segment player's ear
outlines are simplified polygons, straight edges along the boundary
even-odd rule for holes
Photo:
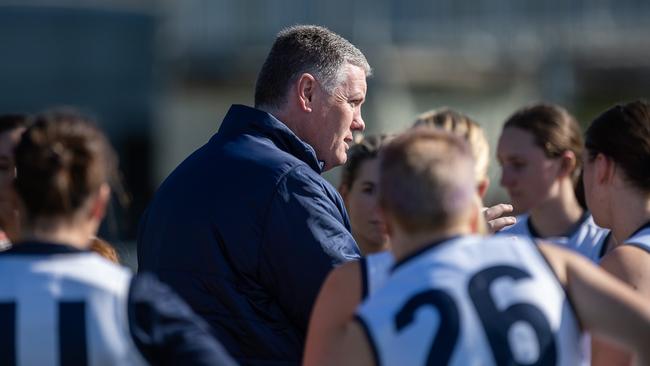
[[[615,162],[611,159],[599,152],[594,159],[594,165],[596,181],[601,184],[605,183],[613,179],[615,172]]]
[[[97,193],[91,197],[91,203],[90,207],[89,216],[93,219],[100,221],[104,218],[107,206],[110,199],[110,188],[107,183],[103,183],[100,187]]]
[[[560,157],[561,163],[559,174],[562,177],[567,176],[571,176],[577,164],[577,160],[576,156],[574,152],[569,150],[565,150]]]
[[[473,203],[469,210],[468,215],[468,221],[470,233],[484,235],[488,233],[487,223],[485,219],[484,215],[482,211],[482,202],[480,196],[477,194]]]
[[[490,184],[490,180],[489,177],[486,177],[480,181],[477,186],[477,190],[478,194],[481,199],[484,198],[486,194]]]

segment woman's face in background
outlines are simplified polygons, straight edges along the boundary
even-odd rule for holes
[[[506,127],[499,138],[497,149],[497,159],[501,167],[501,174],[500,185],[506,189],[509,195],[516,214],[521,214],[529,211],[545,200],[554,196],[558,188],[557,179],[561,163],[561,159],[552,159],[547,157],[542,149],[536,145],[532,134],[525,130],[515,127]]]
[[[385,225],[379,214],[378,205],[379,160],[375,158],[363,161],[360,165],[357,172],[356,178],[343,194],[347,210],[350,217],[353,234],[364,254],[369,249],[383,247],[388,241]]]

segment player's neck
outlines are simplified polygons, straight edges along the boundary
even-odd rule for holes
[[[580,206],[571,188],[571,192],[565,192],[539,205],[530,211],[530,219],[539,236],[543,238],[557,236],[561,236],[568,233],[578,222],[582,217],[584,213],[584,209]]]
[[[21,241],[36,241],[57,244],[63,244],[72,246],[81,249],[86,249],[89,245],[89,238],[93,233],[90,225],[81,225],[70,222],[52,221],[46,221],[40,220],[34,225],[25,225],[21,232]]]
[[[396,230],[391,238],[392,250],[397,261],[430,244],[453,236],[464,235],[468,235],[473,233],[468,225],[458,225],[453,227],[442,230],[429,231],[425,232],[410,233],[400,230]]]
[[[643,194],[632,189],[628,189],[617,192],[614,196],[617,200],[612,200],[611,219],[611,230],[618,244],[622,243],[632,235],[637,229],[650,220],[650,193]]]

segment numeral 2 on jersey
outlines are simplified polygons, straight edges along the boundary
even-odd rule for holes
[[[468,292],[484,328],[497,365],[519,365],[513,354],[508,341],[508,332],[512,325],[520,321],[528,323],[535,333],[539,343],[540,357],[530,366],[554,365],[556,358],[556,347],[554,337],[548,321],[541,310],[532,304],[524,303],[513,304],[502,310],[498,309],[490,293],[490,287],[495,280],[503,277],[507,277],[515,281],[530,278],[530,274],[519,268],[504,265],[487,268],[473,275],[468,284]],[[436,308],[440,317],[440,325],[431,345],[427,359],[427,365],[447,364],[450,360],[459,335],[459,325],[460,321],[457,306],[452,297],[442,290],[438,289],[432,289],[418,293],[409,299],[395,316],[395,327],[398,332],[411,323],[416,311],[423,306],[432,306]]]

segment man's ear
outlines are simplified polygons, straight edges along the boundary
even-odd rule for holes
[[[299,107],[302,111],[307,112],[312,112],[312,102],[314,91],[316,87],[316,80],[311,74],[307,73],[303,73],[299,78],[297,82],[297,87]]]

